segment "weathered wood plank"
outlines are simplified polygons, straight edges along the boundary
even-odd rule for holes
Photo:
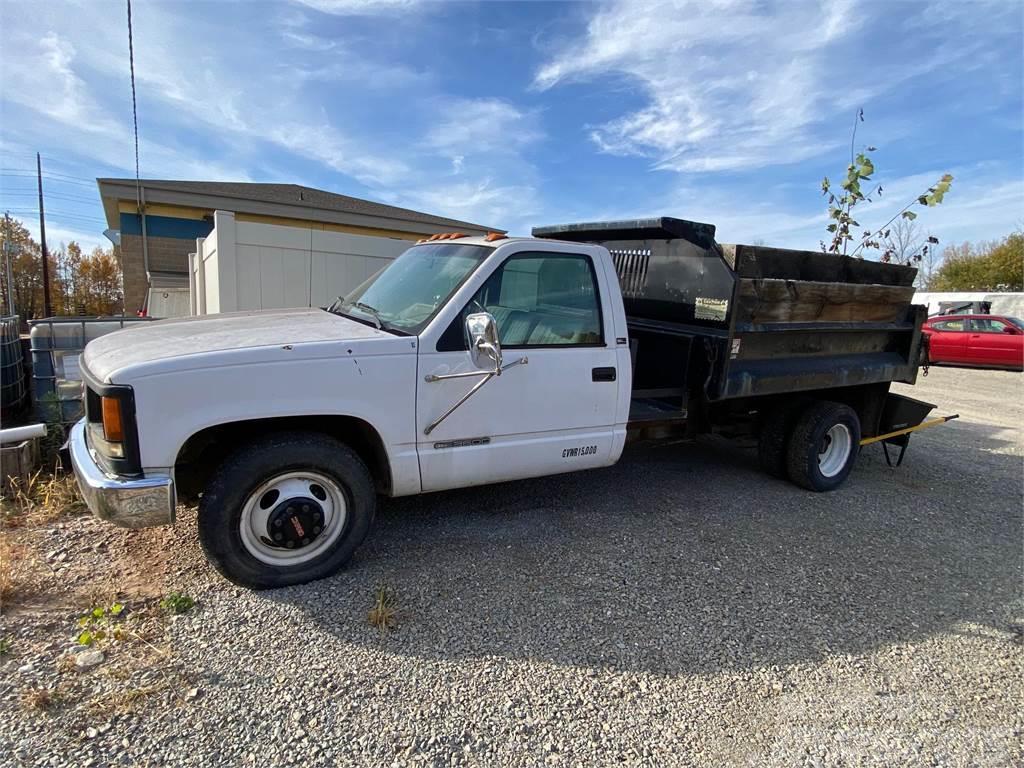
[[[846,321],[883,322],[894,321],[903,317],[914,293],[913,287],[764,279],[741,279],[737,291],[736,322],[764,323],[777,322],[842,322]]]

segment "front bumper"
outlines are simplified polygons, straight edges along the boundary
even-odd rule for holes
[[[72,428],[69,444],[71,461],[78,484],[89,508],[97,517],[123,527],[134,528],[173,524],[175,516],[176,495],[172,478],[164,476],[136,478],[124,478],[108,474],[99,467],[86,443],[86,425],[83,419]]]

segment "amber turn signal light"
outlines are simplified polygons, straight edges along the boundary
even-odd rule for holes
[[[101,397],[102,422],[104,434],[104,438],[110,442],[122,442],[124,438],[121,409],[119,400],[112,397]]]

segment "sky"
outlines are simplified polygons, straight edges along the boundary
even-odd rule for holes
[[[817,249],[828,222],[820,179],[845,174],[857,109],[865,110],[853,147],[872,146],[882,194],[857,219],[878,226],[948,171],[956,178],[943,206],[920,211],[919,225],[945,244],[998,238],[1024,225],[1024,3],[902,0],[630,2],[586,3],[425,2],[414,0],[135,1],[133,19],[141,176],[147,178],[297,183],[528,234],[533,225],[666,215],[714,223],[720,240]],[[76,240],[87,249],[107,243],[95,177],[135,175],[126,3],[3,0],[0,4],[0,210],[10,210],[38,236],[34,174],[35,152],[42,153],[48,244]]]

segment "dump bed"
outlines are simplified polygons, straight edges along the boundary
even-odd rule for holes
[[[712,225],[665,217],[654,219],[562,225],[534,229],[534,236],[605,245],[613,257],[622,290],[634,353],[634,391],[644,395],[698,394],[709,402],[831,388],[916,381],[924,308],[911,305],[916,269],[837,255],[746,245],[719,245]]]

